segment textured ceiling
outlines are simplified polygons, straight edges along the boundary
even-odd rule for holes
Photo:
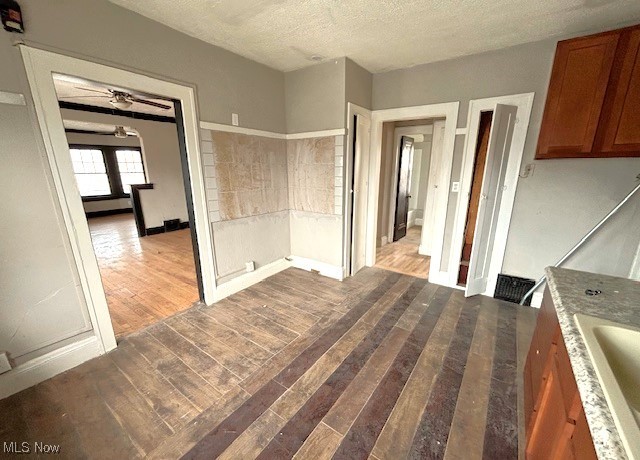
[[[134,94],[132,91],[121,88],[116,88],[103,84],[91,82],[61,75],[54,75],[54,84],[59,101],[61,101],[111,109],[117,111],[115,107],[108,102],[112,98],[109,94],[107,88],[114,89]],[[155,115],[174,117],[174,113],[173,104],[162,99],[155,99],[151,97],[142,97],[145,99],[173,106],[168,110],[134,102],[126,111]],[[102,96],[99,92],[105,93]]]
[[[640,18],[640,1],[634,0],[305,0],[109,0],[115,3],[192,36],[278,69],[286,71],[311,65],[313,54],[327,59],[347,56],[374,73],[457,57],[534,41],[556,36],[596,30]]]

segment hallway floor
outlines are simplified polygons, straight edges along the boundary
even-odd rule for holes
[[[99,266],[115,333],[117,338],[136,331],[190,307],[199,300],[190,230],[186,229],[139,238],[132,213],[93,218],[88,220],[92,240]]]
[[[376,267],[424,279],[428,279],[430,264],[430,257],[418,254],[418,250],[420,243],[422,226],[413,226],[407,230],[406,236],[395,242],[390,243],[378,248],[376,252]]]
[[[517,459],[522,403],[522,370],[535,320],[536,310],[480,296],[465,299],[461,292],[412,277],[368,267],[342,283],[297,269],[288,269],[210,307],[197,306],[123,339],[116,350],[0,402],[0,439],[59,444],[64,458],[274,458],[375,458]]]

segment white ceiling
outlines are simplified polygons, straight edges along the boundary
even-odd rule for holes
[[[58,100],[68,102],[106,108],[115,110],[117,115],[117,109],[108,102],[112,98],[108,92],[107,88],[133,93],[132,91],[107,85],[83,80],[72,77],[60,75],[54,75],[54,84],[58,98]],[[162,99],[155,99],[151,97],[142,97],[144,99],[172,106],[168,110],[139,103],[134,102],[126,111],[155,115],[174,117],[174,113],[173,104]],[[105,93],[102,96],[99,92]]]
[[[115,3],[192,36],[278,69],[286,71],[312,65],[312,55],[328,58],[347,56],[374,73],[488,51],[562,35],[593,31],[640,18],[640,0],[307,0],[109,0]]]

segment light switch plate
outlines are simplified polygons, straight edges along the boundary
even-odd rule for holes
[[[232,113],[232,125],[235,126],[239,126],[239,118],[237,113]]]
[[[452,186],[451,191],[452,192],[456,193],[459,192],[460,188],[460,182],[452,182]]]
[[[5,352],[0,352],[0,374],[10,371],[12,367],[8,359],[7,353]]]

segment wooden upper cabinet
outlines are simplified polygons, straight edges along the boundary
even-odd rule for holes
[[[620,33],[607,33],[599,35],[563,41],[558,43],[541,129],[536,159],[549,158],[587,157],[591,154],[605,97]]]
[[[639,156],[640,146],[640,27],[622,34],[611,83],[610,88],[611,97],[607,101],[602,118],[602,139],[597,146],[600,151],[607,156]]]
[[[536,159],[640,156],[640,25],[627,28],[559,42],[553,66],[536,155]]]

